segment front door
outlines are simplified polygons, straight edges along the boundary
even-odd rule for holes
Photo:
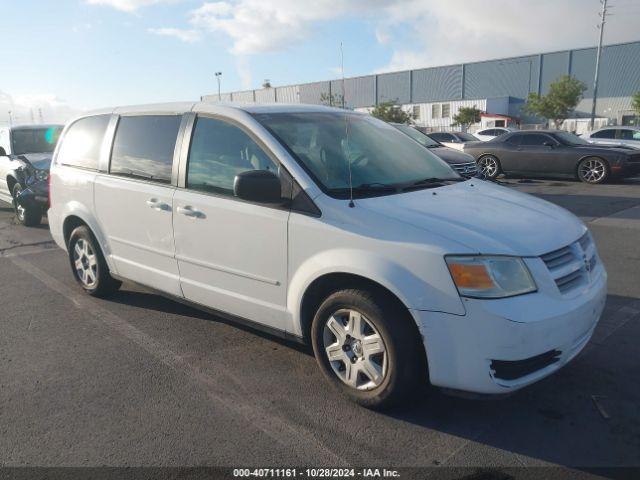
[[[545,174],[558,173],[559,165],[558,159],[559,155],[554,149],[560,146],[553,138],[548,135],[540,133],[530,134],[523,134],[519,145],[514,153],[512,161],[512,170],[526,174]]]
[[[172,222],[173,218],[172,205],[175,187],[171,185],[173,158],[182,115],[147,115],[143,116],[124,116],[120,118],[114,140],[109,173],[96,176],[94,193],[97,216],[107,237],[108,252],[119,275],[133,281],[181,297],[177,264],[175,254]]]
[[[190,146],[184,184],[186,188],[177,190],[173,200],[176,250],[182,288],[185,298],[202,305],[261,323],[284,331],[286,316],[287,258],[287,228],[289,210],[242,201],[233,196],[233,185],[236,174],[248,170],[268,170],[278,173],[278,164],[243,128],[224,119],[200,115],[196,120]]]

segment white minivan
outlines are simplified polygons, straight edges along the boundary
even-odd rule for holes
[[[311,344],[322,372],[330,382],[363,406],[381,408],[412,395],[422,380],[449,390],[494,394],[512,392],[553,373],[575,357],[589,341],[605,304],[607,275],[586,226],[571,213],[544,201],[480,179],[463,179],[445,163],[394,127],[368,115],[317,106],[249,105],[190,103],[117,108],[85,115],[67,124],[56,151],[51,172],[49,223],[54,240],[67,251],[73,275],[88,293],[99,297],[114,293],[125,279],[231,319]]]

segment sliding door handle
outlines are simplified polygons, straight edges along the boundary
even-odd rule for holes
[[[147,199],[146,204],[151,208],[157,210],[163,210],[165,211],[170,209],[169,205],[155,198],[152,198],[148,200]]]
[[[180,214],[193,218],[204,218],[205,216],[204,214],[191,206],[178,206],[176,210],[178,214]]]

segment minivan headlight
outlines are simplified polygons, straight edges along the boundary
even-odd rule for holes
[[[518,257],[500,256],[446,256],[445,259],[453,280],[461,296],[475,298],[501,298],[519,295],[536,291],[537,287],[527,267],[522,259]]]

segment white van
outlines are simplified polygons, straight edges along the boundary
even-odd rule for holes
[[[390,125],[363,114],[316,106],[249,106],[191,103],[120,108],[88,114],[66,125],[51,168],[50,229],[57,244],[68,252],[73,275],[88,293],[99,297],[113,293],[125,279],[231,319],[312,345],[319,365],[328,380],[357,402],[368,407],[384,407],[411,394],[420,380],[452,390],[494,394],[511,392],[553,373],[576,356],[589,341],[604,307],[607,275],[586,226],[570,213],[545,201],[478,179],[465,180],[434,155]]]

